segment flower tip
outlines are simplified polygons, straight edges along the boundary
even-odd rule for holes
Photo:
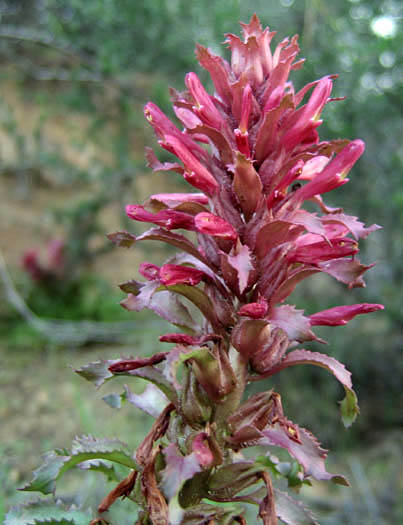
[[[136,214],[136,213],[138,206],[136,205],[126,205],[125,210],[128,217],[133,218]]]

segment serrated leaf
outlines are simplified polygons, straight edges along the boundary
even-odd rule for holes
[[[165,287],[160,287],[159,281],[154,281],[145,284],[138,295],[129,294],[127,298],[120,303],[123,307],[130,311],[140,311],[146,308],[151,310],[165,320],[185,330],[192,332],[198,329],[198,328],[187,308],[183,305],[175,294],[171,293]]]
[[[69,508],[60,502],[56,502],[48,499],[42,499],[26,504],[13,507],[7,514],[3,525],[88,525],[90,518],[87,513],[73,507]]]
[[[92,383],[97,387],[99,387],[114,376],[109,370],[109,367],[120,360],[99,360],[83,366],[80,368],[75,370],[76,373],[85,379]]]
[[[137,237],[136,241],[151,240],[156,240],[164,242],[192,255],[204,263],[208,264],[205,258],[199,251],[195,245],[184,236],[180,234],[174,233],[170,231],[165,230],[162,228],[153,228],[143,233]]]
[[[126,384],[124,387],[126,392],[119,397],[125,396],[128,402],[139,408],[156,419],[164,409],[168,403],[168,399],[162,391],[153,384],[148,384],[142,394],[134,394]]]
[[[272,375],[287,367],[299,364],[309,364],[319,366],[326,369],[334,375],[343,386],[347,395],[341,403],[341,414],[344,425],[349,426],[353,423],[359,411],[356,395],[352,388],[351,373],[345,368],[343,364],[338,361],[334,358],[318,352],[313,352],[303,349],[299,349],[289,353],[281,362],[280,364],[271,369],[267,375]]]
[[[152,366],[149,366],[130,371],[126,375],[142,378],[149,381],[158,387],[162,392],[173,404],[177,404],[177,394],[173,386],[169,380],[164,376],[162,372],[156,368]]]
[[[219,331],[222,327],[216,315],[214,306],[208,296],[200,288],[183,284],[179,284],[175,285],[169,286],[160,289],[162,290],[166,289],[174,293],[181,295],[186,298],[196,306],[209,321],[215,330]]]
[[[283,425],[277,423],[266,428],[261,432],[264,437],[255,444],[266,446],[276,446],[286,450],[302,465],[305,476],[311,476],[318,480],[330,480],[336,483],[348,486],[348,481],[342,476],[332,474],[326,471],[325,462],[327,455],[327,451],[321,447],[315,436],[305,429],[301,428],[294,424],[293,427],[294,432],[298,431],[299,442],[294,439],[285,429]],[[290,426],[293,423],[289,422]]]
[[[162,472],[162,488],[167,497],[171,499],[177,494],[185,482],[187,480],[191,478],[197,473],[201,471],[197,456],[194,452],[186,456],[183,456],[175,443],[172,443],[163,450],[166,465],[164,470]]]
[[[74,439],[72,450],[70,455],[61,455],[60,451],[52,451],[45,455],[43,464],[33,472],[33,478],[31,482],[19,490],[30,491],[37,491],[46,495],[55,491],[55,485],[57,480],[68,470],[85,461],[97,459],[101,459],[106,460],[120,464],[136,470],[140,469],[137,464],[125,449],[125,445],[117,440],[98,440],[89,436],[82,436]]]
[[[116,472],[114,466],[108,464],[103,461],[97,460],[90,460],[85,462],[78,465],[78,468],[88,471],[93,471],[100,472],[105,475],[108,481],[114,481],[118,482],[120,479]]]

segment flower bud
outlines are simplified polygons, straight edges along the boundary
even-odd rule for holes
[[[189,425],[194,428],[200,428],[209,420],[212,412],[212,407],[206,394],[201,390],[194,373],[190,367],[186,366],[184,369],[184,374],[180,396],[180,411],[183,415]]]
[[[201,348],[197,355],[190,359],[194,373],[198,381],[202,386],[211,400],[217,402],[223,401],[226,395],[233,391],[236,385],[236,378],[226,351],[215,346],[213,350],[206,348]]]
[[[286,333],[280,328],[274,328],[263,345],[261,345],[257,352],[253,354],[251,361],[253,369],[262,374],[267,372],[281,360],[289,346],[289,340]]]
[[[250,357],[258,352],[260,355],[270,339],[271,326],[268,321],[261,319],[243,319],[233,328],[231,339],[232,345],[245,357]]]

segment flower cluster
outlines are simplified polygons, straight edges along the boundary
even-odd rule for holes
[[[262,523],[290,522],[292,512],[302,512],[309,523],[315,523],[305,510],[283,493],[273,488],[266,468],[242,457],[241,449],[255,445],[284,447],[299,464],[298,480],[302,483],[310,477],[346,483],[345,478],[328,473],[325,466],[326,453],[311,434],[287,419],[283,412],[280,395],[270,390],[243,399],[246,383],[264,379],[296,363],[318,365],[330,371],[342,384],[347,395],[341,405],[344,424],[350,425],[359,411],[349,372],[333,357],[296,347],[302,342],[319,340],[312,328],[318,325],[339,326],[359,315],[384,308],[378,304],[358,304],[335,307],[309,315],[285,302],[300,281],[318,273],[325,273],[351,288],[364,286],[363,274],[370,268],[357,260],[358,241],[380,227],[374,225],[367,227],[357,219],[325,204],[322,195],[349,182],[347,175],[365,149],[362,140],[319,141],[318,131],[323,109],[331,100],[333,76],[326,76],[296,91],[289,78],[290,72],[302,66],[303,60],[296,60],[299,49],[296,37],[279,42],[273,53],[270,46],[273,35],[254,15],[248,24],[242,24],[243,39],[231,34],[227,35],[231,64],[201,45],[196,52],[201,66],[209,72],[216,92],[209,95],[195,72],[185,76],[186,91],[172,91],[173,109],[183,129],[178,128],[153,102],[145,105],[145,116],[155,132],[160,146],[177,158],[171,162],[160,162],[150,148],[147,152],[148,164],[155,171],[177,171],[197,192],[152,195],[143,205],[127,205],[129,218],[155,225],[137,238],[125,231],[109,235],[117,245],[128,246],[147,239],[165,242],[182,251],[160,267],[145,261],[139,270],[145,281],[129,281],[120,287],[129,295],[121,304],[130,311],[150,309],[175,326],[175,331],[164,335],[159,339],[174,346],[149,358],[123,359],[107,362],[109,376],[122,374],[145,378],[160,387],[163,410],[137,453],[138,471],[117,495],[127,494],[137,486],[135,500],[145,509],[137,523],[170,524],[246,523],[243,515],[211,504],[215,501],[257,502]],[[153,388],[133,402],[148,412]],[[315,203],[316,213],[303,208],[307,202]],[[99,509],[105,511],[115,498],[109,498]],[[191,231],[189,237],[174,230]]]

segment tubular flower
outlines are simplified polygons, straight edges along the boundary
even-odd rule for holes
[[[248,24],[242,24],[243,39],[229,33],[226,40],[231,52],[230,64],[200,44],[195,52],[201,66],[209,72],[216,92],[208,93],[195,73],[186,75],[186,92],[172,91],[174,111],[181,122],[182,131],[151,101],[145,108],[145,115],[157,135],[160,145],[178,158],[176,162],[162,164],[150,149],[146,155],[153,170],[175,170],[200,193],[155,194],[143,205],[127,205],[127,214],[131,219],[157,225],[136,238],[123,231],[109,237],[125,247],[142,240],[160,240],[182,251],[160,268],[147,262],[139,268],[146,282],[128,281],[121,288],[130,294],[123,304],[128,310],[150,309],[180,329],[160,337],[160,341],[176,345],[170,351],[157,354],[157,360],[140,360],[111,363],[109,373],[141,376],[159,385],[173,407],[166,413],[157,433],[148,437],[149,457],[145,456],[138,478],[141,487],[146,486],[151,471],[156,493],[168,503],[159,523],[228,523],[222,509],[207,505],[201,501],[257,501],[263,523],[274,524],[279,518],[288,523],[283,496],[276,507],[269,477],[258,465],[239,457],[232,464],[227,449],[237,450],[254,445],[283,447],[299,462],[301,482],[308,477],[345,483],[345,478],[327,473],[325,466],[326,453],[311,434],[285,418],[279,394],[271,391],[244,399],[244,390],[248,381],[260,381],[292,365],[311,364],[328,369],[341,383],[347,394],[341,405],[344,424],[350,425],[359,411],[349,372],[331,356],[294,347],[305,341],[320,340],[311,329],[317,325],[342,326],[358,315],[384,308],[378,304],[339,306],[309,315],[284,302],[300,282],[319,273],[327,274],[351,288],[364,286],[363,274],[370,268],[358,261],[359,241],[380,226],[366,227],[356,218],[324,205],[321,195],[349,182],[346,177],[365,149],[362,140],[320,140],[318,133],[322,114],[331,94],[334,76],[326,76],[296,91],[288,75],[301,66],[297,37],[282,40],[272,52],[271,42],[274,35],[253,16]],[[248,486],[263,482],[263,492],[240,495]],[[143,504],[150,509],[152,497],[143,489]],[[170,447],[154,443],[167,432]],[[315,212],[304,207],[309,200],[318,206]],[[244,517],[233,515],[234,520],[245,524]],[[304,523],[315,523],[306,513]]]

